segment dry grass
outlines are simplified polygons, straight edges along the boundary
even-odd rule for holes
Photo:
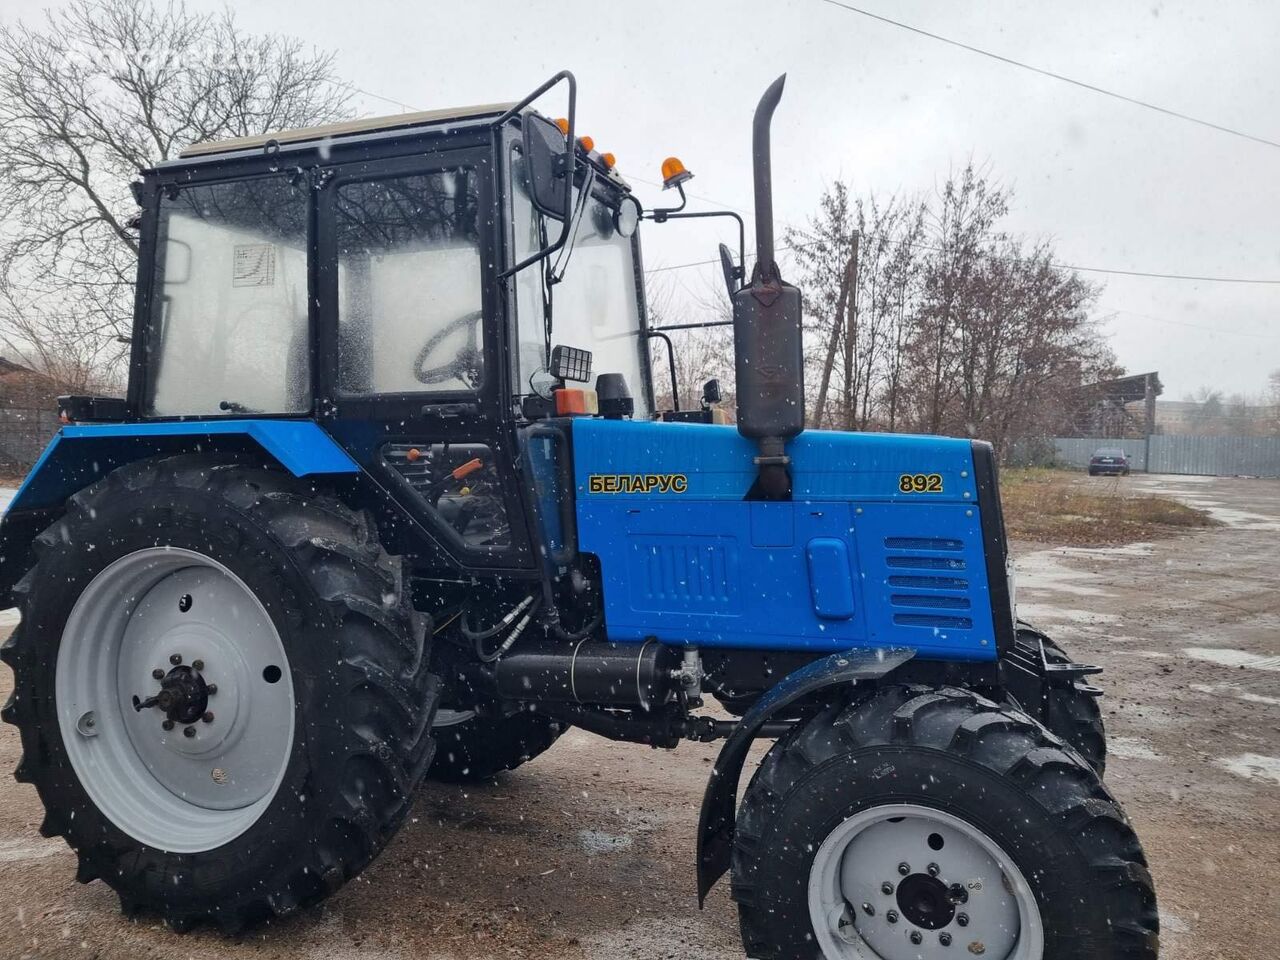
[[[1008,469],[1001,473],[1001,491],[1008,534],[1012,539],[1046,543],[1088,546],[1116,545],[1170,536],[1192,529],[1219,525],[1207,513],[1168,498],[1136,493],[1126,478],[1089,478],[1079,473],[1042,469]]]

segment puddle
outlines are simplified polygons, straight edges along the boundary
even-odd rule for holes
[[[1093,572],[1076,570],[1062,563],[1063,558],[1072,554],[1089,556],[1092,551],[1076,551],[1061,549],[1036,551],[1014,559],[1017,591],[1044,591],[1084,597],[1104,597],[1112,595],[1097,585],[1098,578]]]
[[[1261,531],[1280,530],[1280,521],[1272,516],[1226,506],[1221,501],[1207,497],[1203,491],[1180,490],[1168,485],[1143,486],[1143,493],[1173,498],[1189,507],[1207,512],[1211,518],[1228,527],[1240,529]]]
[[[66,849],[65,844],[60,841],[51,841],[40,843],[34,843],[24,840],[8,840],[0,839],[0,863],[11,862],[21,862],[41,859],[56,855]]]
[[[1216,759],[1215,764],[1233,774],[1242,778],[1280,784],[1280,758],[1271,757],[1252,753],[1245,753],[1234,757]]]
[[[677,957],[681,960],[742,960],[741,946],[724,946],[718,942],[723,936],[710,925],[702,922],[673,919],[646,919],[629,923],[620,928],[599,933],[584,939],[582,944],[587,960],[618,960],[621,956],[633,960],[666,960]]]
[[[1176,915],[1162,911],[1159,914],[1160,930],[1161,934],[1179,934],[1189,932],[1190,927],[1186,921]]]
[[[1017,607],[1019,616],[1033,623],[1042,622],[1068,623],[1086,626],[1093,625],[1107,625],[1118,623],[1121,618],[1117,615],[1077,609],[1067,609],[1048,604],[1018,602]],[[1020,594],[1023,589],[1021,583],[1018,589]]]
[[[1219,696],[1226,695],[1246,702],[1270,706],[1280,706],[1280,698],[1251,693],[1226,684],[1190,684],[1189,688],[1199,692]]]
[[[1228,648],[1213,648],[1193,647],[1184,649],[1183,653],[1195,659],[1230,667],[1243,668],[1280,672],[1280,656],[1265,656]]]
[[[1149,742],[1140,738],[1132,737],[1110,737],[1107,746],[1109,755],[1130,760],[1141,760],[1158,761],[1164,759],[1151,746]]]
[[[578,833],[579,842],[583,850],[589,855],[596,855],[614,853],[629,849],[633,844],[632,837],[625,835],[614,835],[602,831],[582,830]]]
[[[1067,555],[1095,558],[1099,557],[1114,558],[1140,558],[1154,556],[1154,544],[1149,542],[1135,542],[1129,544],[1107,547],[1095,547],[1087,548],[1075,547],[1065,548],[1062,552]]]
[[[1188,500],[1188,505],[1198,507],[1207,511],[1212,518],[1229,527],[1243,529],[1261,531],[1280,531],[1280,522],[1268,516],[1226,507],[1216,502],[1206,501],[1201,504]]]

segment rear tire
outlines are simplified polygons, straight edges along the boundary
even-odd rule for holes
[[[757,960],[832,958],[908,960],[923,956],[982,954],[985,960],[1154,960],[1159,947],[1155,893],[1140,844],[1122,811],[1087,764],[1026,715],[962,690],[893,686],[850,706],[830,706],[773,746],[745,794],[739,814],[733,858],[733,891],[747,954]]]
[[[15,692],[2,715],[20,727],[23,753],[14,778],[34,784],[47,811],[41,834],[64,837],[79,857],[77,880],[101,879],[117,890],[124,912],[153,911],[177,930],[210,919],[227,931],[322,900],[367,865],[400,827],[432,756],[431,726],[440,684],[427,670],[429,623],[408,605],[401,562],[382,551],[371,523],[313,484],[275,470],[192,455],[128,464],[70,499],[66,514],[35,540],[35,566],[13,591],[23,619],[1,653],[14,670]],[[174,722],[164,706],[135,710],[128,697],[165,690],[161,675],[177,662],[198,674],[211,719]],[[232,752],[236,743],[260,737],[283,744],[273,787],[262,779],[256,805],[240,808],[220,790],[238,791],[255,776],[256,759]],[[59,648],[77,643],[77,658],[119,649],[120,690],[85,683]],[[261,668],[239,638],[256,610],[260,615],[250,637],[277,642],[284,662]],[[129,742],[149,759],[129,778],[112,778],[100,762]],[[227,604],[208,592],[214,582],[243,587],[243,600]],[[291,727],[287,738],[251,726],[264,712]],[[245,811],[239,821],[206,814],[218,804]],[[81,632],[74,627],[96,613],[102,632]],[[145,665],[128,659],[142,637]],[[144,817],[129,816],[130,788]],[[223,824],[201,835],[192,825]],[[176,791],[171,781],[194,785]]]
[[[438,722],[434,732],[439,747],[427,777],[432,780],[453,783],[464,783],[488,780],[500,772],[512,770],[549,749],[563,731],[562,725],[532,712],[521,712],[503,717],[475,714],[455,722]]]

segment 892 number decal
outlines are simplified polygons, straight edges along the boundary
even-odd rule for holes
[[[898,489],[902,493],[943,493],[943,479],[941,474],[935,473],[927,474],[917,473],[915,474],[902,474],[899,479]]]

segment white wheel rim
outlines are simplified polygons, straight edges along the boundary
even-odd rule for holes
[[[824,957],[834,960],[930,960],[981,955],[986,960],[1041,960],[1044,947],[1043,926],[1034,894],[1019,868],[985,832],[954,815],[915,804],[894,804],[869,808],[841,822],[820,845],[811,867],[808,894],[812,926]]]
[[[293,745],[295,701],[289,664],[279,634],[261,602],[245,583],[220,562],[188,549],[157,547],[137,551],[115,561],[95,577],[75,603],[63,633],[56,666],[55,697],[62,740],[79,781],[99,810],[119,829],[142,843],[167,852],[192,853],[213,849],[235,839],[256,822],[271,803],[283,779]],[[145,702],[169,688],[169,714],[161,703],[138,711],[134,696]]]

